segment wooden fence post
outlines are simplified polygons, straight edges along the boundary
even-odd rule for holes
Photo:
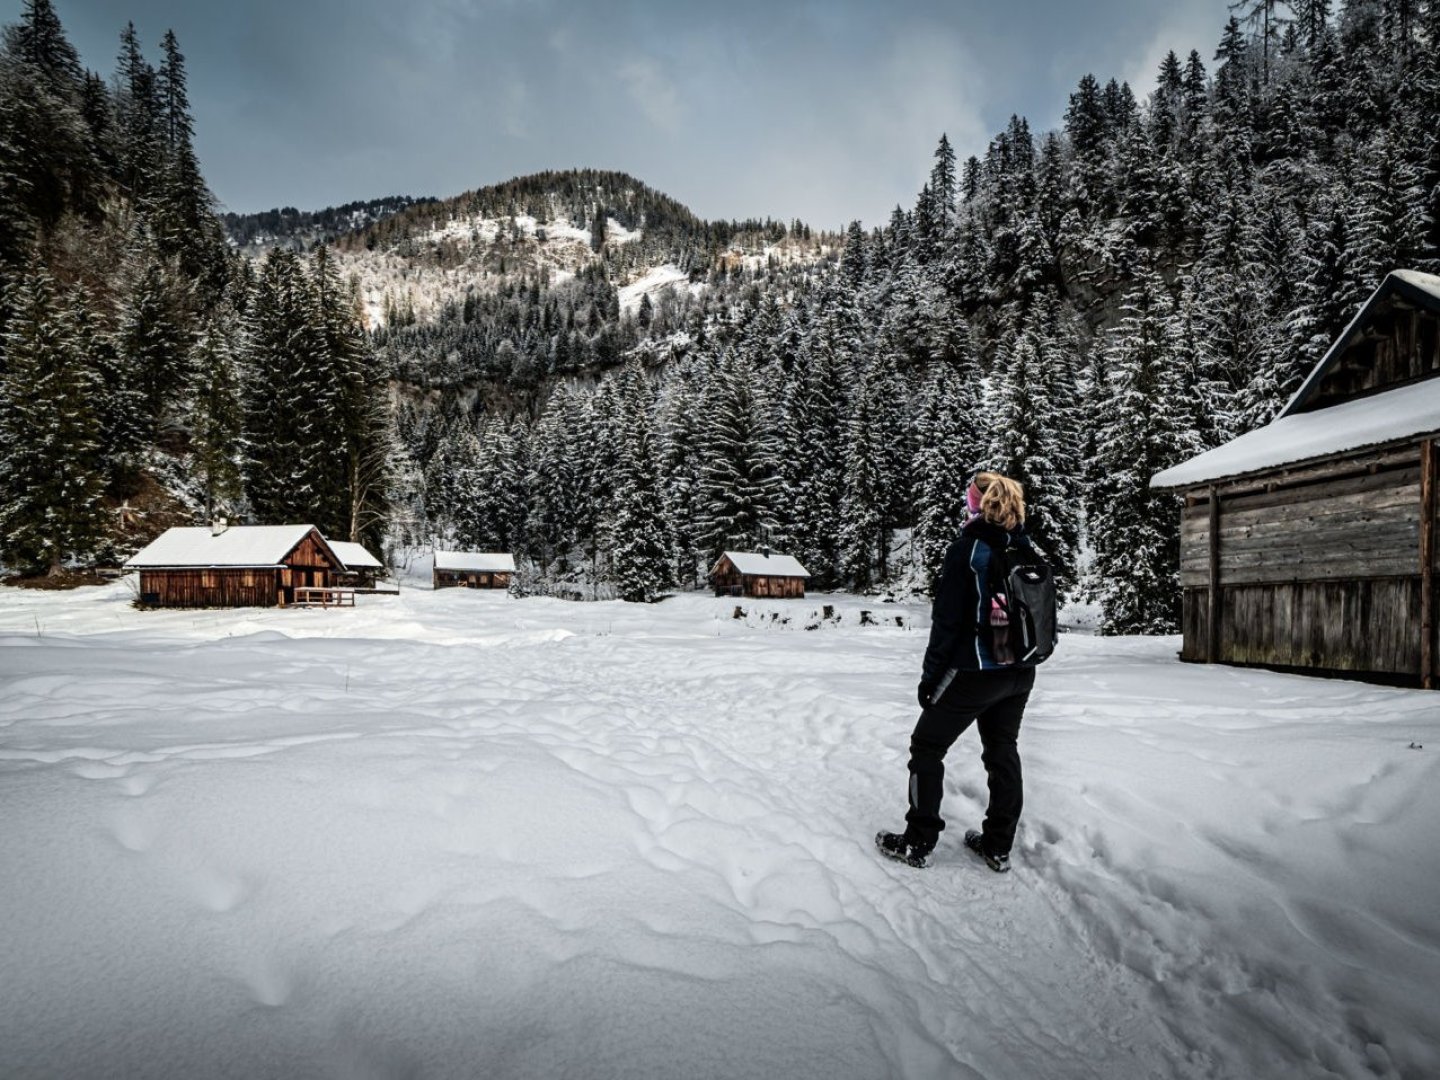
[[[1440,457],[1435,440],[1427,438],[1420,443],[1421,472],[1420,481],[1420,568],[1421,590],[1421,656],[1420,675],[1422,688],[1436,689],[1435,624],[1436,620],[1435,571],[1435,522],[1437,510],[1437,461]]]
[[[1215,664],[1220,658],[1220,542],[1219,538],[1220,510],[1218,491],[1212,484],[1209,489],[1208,560],[1207,619],[1206,662]]]

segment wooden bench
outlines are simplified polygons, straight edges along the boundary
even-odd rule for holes
[[[355,606],[355,589],[324,587],[296,587],[294,591],[294,605],[304,607],[334,607]]]

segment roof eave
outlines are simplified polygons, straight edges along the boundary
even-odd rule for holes
[[[1178,483],[1155,484],[1152,479],[1150,490],[1156,492],[1187,492],[1239,482],[1270,478],[1283,479],[1286,474],[1353,457],[1358,454],[1382,453],[1405,448],[1428,439],[1440,438],[1440,428],[1428,432],[1422,431],[1414,434],[1374,443],[1364,444],[1331,453],[1312,456],[1256,469]]]

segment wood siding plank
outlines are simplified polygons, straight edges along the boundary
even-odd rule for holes
[[[1419,614],[1420,630],[1420,656],[1419,669],[1422,688],[1436,689],[1436,617],[1435,546],[1437,507],[1437,482],[1440,478],[1440,470],[1437,466],[1439,454],[1435,440],[1424,440],[1421,445],[1420,515],[1419,558],[1420,580]]]

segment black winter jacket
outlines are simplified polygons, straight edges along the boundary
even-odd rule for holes
[[[989,614],[992,591],[988,580],[992,550],[1020,545],[1030,549],[1031,545],[1021,526],[1009,531],[978,517],[968,523],[947,551],[932,609],[932,625],[923,664],[920,686],[923,697],[928,700],[948,670],[1005,670],[1019,665],[997,665],[991,655]]]

